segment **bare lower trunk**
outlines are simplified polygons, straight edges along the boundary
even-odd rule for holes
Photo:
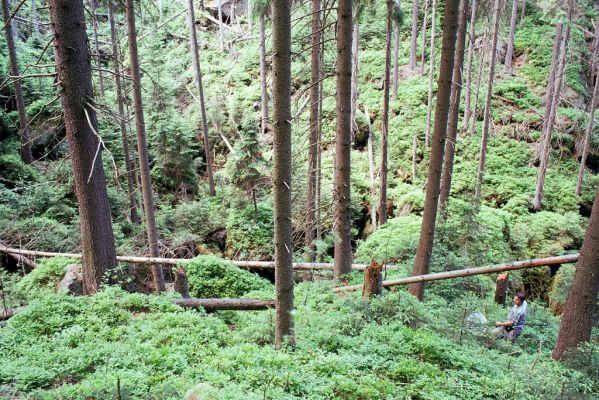
[[[351,113],[352,135],[352,142],[358,130],[358,126],[356,120],[356,111],[358,94],[357,87],[358,83],[359,63],[359,18],[355,17],[354,19],[352,39],[352,67],[351,90]]]
[[[369,113],[367,108],[365,105],[365,115],[368,122],[369,133],[368,138],[368,152],[369,170],[369,174],[371,190],[371,197],[370,212],[371,218],[372,232],[375,232],[377,229],[376,206],[376,196],[374,156],[373,151],[374,151],[373,136],[372,127]]]
[[[387,0],[387,17],[386,36],[385,59],[384,82],[383,104],[382,123],[381,152],[381,161],[380,172],[381,182],[379,204],[379,220],[381,225],[385,224],[387,220],[387,181],[388,167],[387,163],[388,151],[388,134],[389,112],[390,71],[391,57],[392,14],[393,10],[393,5],[392,0]]]
[[[50,0],[48,4],[54,40],[58,80],[61,85],[60,94],[76,192],[79,207],[83,274],[83,288],[85,294],[92,294],[97,292],[104,277],[105,271],[116,267],[116,253],[112,229],[110,208],[107,193],[100,147],[100,138],[97,132],[97,121],[94,109],[88,105],[93,99],[93,90],[83,3],[79,0]]]
[[[193,4],[193,0],[187,0],[188,16],[188,26],[190,33],[190,45],[192,56],[192,66],[196,85],[198,90],[200,103],[200,108],[203,134],[201,139],[203,143],[206,161],[206,171],[208,179],[210,196],[215,196],[215,190],[212,161],[212,153],[208,133],[208,128],[204,95],[201,67],[199,57],[197,41],[197,35],[195,25],[195,13]]]
[[[412,14],[411,29],[411,35],[410,58],[410,70],[415,71],[417,66],[416,63],[417,43],[418,31],[419,2],[419,0],[413,0]]]
[[[599,186],[598,186],[588,226],[578,261],[576,265],[576,270],[561,319],[560,326],[555,347],[552,354],[553,359],[562,359],[574,356],[568,352],[575,349],[579,344],[590,340],[593,326],[596,306],[599,292]]]
[[[479,54],[480,59],[477,73],[476,88],[473,109],[471,113],[471,119],[472,123],[471,130],[474,134],[475,132],[476,121],[479,113],[478,110],[478,102],[481,86],[482,79],[482,75],[486,61],[486,57],[487,53],[485,50],[486,45],[480,49]],[[466,121],[466,125],[465,130],[468,130],[469,122],[470,121]],[[487,39],[485,36],[485,42]]]
[[[518,5],[518,0],[513,0],[512,6],[512,10],[510,22],[510,28],[508,36],[506,57],[505,60],[506,73],[511,75],[513,73],[512,62],[514,50],[514,41],[516,28]]]
[[[429,148],[430,144],[430,134],[432,113],[433,99],[433,84],[435,65],[435,47],[434,42],[435,36],[436,14],[435,16],[436,8],[436,0],[432,0],[431,17],[431,28],[429,68],[429,86],[428,90],[427,113],[425,133],[425,147]]]
[[[421,62],[421,75],[424,75],[425,65],[426,40],[427,21],[427,17],[429,4],[429,0],[424,0],[425,2],[425,6],[423,15],[422,32],[422,39]]]
[[[219,33],[219,48],[221,52],[224,52],[224,32],[222,14],[222,0],[217,0],[218,17]]]
[[[396,25],[394,31],[394,37],[393,72],[393,82],[392,95],[393,99],[397,98],[399,75],[399,50],[400,32],[400,28],[399,23],[396,22]]]
[[[597,97],[599,94],[599,79],[596,78],[593,91],[590,101],[589,119],[586,132],[585,133],[584,143],[581,158],[575,193],[576,197],[580,195],[582,188],[583,178],[584,174],[584,170],[586,166],[586,161],[590,144],[590,140],[592,135],[594,124],[594,118],[596,106]]]
[[[9,4],[8,0],[2,0],[2,10],[4,18],[4,28],[7,45],[11,71],[10,72],[13,77],[15,96],[19,120],[21,147],[20,151],[22,161],[27,164],[31,164],[34,162],[31,150],[30,135],[25,107],[23,99],[19,68],[17,62],[10,10]]]
[[[147,238],[151,257],[159,257],[158,239],[155,218],[155,210],[152,186],[150,174],[143,109],[141,87],[141,79],[139,61],[137,46],[137,36],[135,22],[135,13],[133,0],[126,0],[125,6],[126,12],[128,33],[129,49],[131,64],[131,73],[133,84],[133,94],[135,114],[135,121],[137,137],[138,155],[142,189],[146,227]],[[165,290],[165,282],[161,265],[152,265],[152,272],[155,290],[159,293]]]
[[[412,174],[414,180],[417,176],[417,145],[418,141],[417,134],[413,134],[412,153]]]
[[[262,13],[259,20],[260,42],[260,69],[261,91],[261,122],[262,136],[266,133],[268,122],[268,103],[267,84],[266,49],[265,20],[264,12]]]
[[[435,120],[430,159],[421,232],[412,275],[428,274],[434,241],[440,184],[441,172],[443,160],[451,91],[451,77],[453,70],[454,62],[459,0],[445,0],[445,12],[443,24],[443,33],[440,70],[438,84],[437,104],[435,114]],[[417,283],[410,286],[410,293],[422,300],[424,296],[424,283]]]
[[[98,70],[99,82],[99,87],[100,95],[104,97],[104,79],[102,70],[101,57],[99,48],[98,29],[98,24],[96,12],[96,4],[95,0],[91,0],[90,2],[92,18],[92,23],[94,35],[94,42],[95,54],[96,66]]]
[[[568,23],[565,28],[564,36],[563,40],[561,58],[559,65],[559,70],[556,77],[555,88],[548,120],[545,125],[545,130],[542,139],[539,168],[534,197],[531,201],[531,209],[538,212],[541,208],[544,191],[544,186],[550,153],[552,148],[551,143],[554,126],[562,89],[566,64],[567,62],[568,44],[570,33],[570,23]],[[574,0],[570,0],[569,11],[569,22],[572,22],[574,7]]]
[[[108,0],[108,14],[111,31],[113,67],[119,117],[119,125],[121,132],[121,136],[127,179],[127,183],[130,213],[131,222],[138,225],[141,221],[137,211],[137,197],[134,174],[135,168],[131,158],[129,146],[129,138],[127,132],[127,127],[126,122],[128,117],[125,111],[120,71],[120,63],[119,40],[114,19],[114,14],[112,0]]]
[[[479,158],[479,163],[476,177],[475,190],[475,203],[479,204],[482,196],[482,184],[484,177],[484,173],[486,158],[487,145],[489,136],[490,125],[492,116],[491,111],[491,103],[493,91],[493,86],[495,71],[496,58],[500,16],[502,4],[502,0],[495,0],[494,11],[493,34],[491,50],[491,58],[489,70],[489,76],[487,84],[487,91],[484,109],[484,119],[483,128]]]
[[[293,323],[293,274],[292,265],[293,251],[291,211],[292,154],[291,133],[291,16],[290,12],[291,0],[273,0],[272,8],[273,12],[273,93],[274,161],[273,172],[275,262],[276,310],[275,344],[278,349],[287,343],[293,345],[295,341]]]
[[[320,107],[320,71],[321,67],[320,62],[321,57],[320,50],[321,35],[320,32],[320,16],[321,0],[312,0],[312,10],[311,63],[310,114],[309,139],[308,174],[306,215],[306,234],[305,239],[306,257],[308,261],[314,261],[315,258],[313,245],[315,229],[316,205],[316,190],[318,166],[319,148],[319,131],[320,117],[319,113]]]
[[[477,0],[472,0],[471,9],[470,26],[469,41],[468,58],[466,70],[466,79],[465,108],[462,126],[463,126],[462,130],[467,130],[469,124],[471,105],[471,93],[472,89],[471,85],[472,81],[472,67],[474,55],[475,33],[476,10]]]
[[[462,78],[462,70],[464,58],[468,4],[468,0],[460,0],[460,13],[458,25],[455,59],[452,81],[452,88],[450,100],[450,112],[447,130],[447,139],[445,145],[445,154],[443,164],[443,174],[441,184],[439,203],[443,210],[450,195],[453,167],[458,127],[459,109],[461,96]]]
[[[335,160],[334,194],[335,210],[335,237],[334,260],[335,265],[334,274],[337,279],[351,271],[352,252],[351,243],[350,175],[351,165],[350,149],[351,143],[351,74],[352,56],[351,52],[352,34],[352,0],[338,0],[337,17],[337,57],[336,70],[337,74],[336,93],[336,120],[337,124],[335,142],[336,155]]]

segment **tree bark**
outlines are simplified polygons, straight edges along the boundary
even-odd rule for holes
[[[336,90],[336,120],[337,124],[335,142],[335,186],[334,190],[335,218],[334,276],[338,279],[351,271],[352,252],[351,243],[350,175],[351,165],[350,147],[351,143],[351,74],[352,56],[351,52],[352,34],[352,0],[338,0],[337,15],[337,54],[336,71],[337,75]]]
[[[482,79],[482,75],[486,62],[486,58],[487,52],[485,49],[487,43],[487,36],[484,37],[485,46],[481,46],[479,53],[479,57],[480,59],[477,73],[476,84],[476,88],[474,100],[473,110],[470,115],[471,115],[472,125],[470,130],[474,133],[476,130],[476,122],[478,115],[478,102],[480,91]],[[466,121],[466,125],[465,130],[469,130],[469,121]]]
[[[221,52],[224,52],[224,32],[222,16],[222,0],[217,0],[218,17],[219,35],[219,48]]]
[[[589,119],[585,135],[579,170],[575,192],[576,197],[580,195],[582,188],[583,178],[584,174],[584,170],[586,166],[586,162],[594,125],[594,118],[596,109],[596,105],[597,97],[599,94],[599,79],[595,79],[595,82],[593,92],[591,96],[590,102]]]
[[[542,266],[555,265],[559,265],[578,261],[579,254],[571,254],[569,255],[520,261],[481,267],[473,267],[450,271],[430,274],[413,276],[395,279],[393,280],[383,281],[383,287],[388,287],[418,283],[472,276],[477,275],[495,273],[507,271],[524,269]],[[332,292],[353,291],[361,289],[363,285],[353,285],[334,288]]]
[[[459,109],[461,96],[462,78],[462,71],[464,56],[468,9],[468,0],[460,0],[460,12],[458,26],[456,47],[455,60],[453,71],[450,103],[449,120],[447,130],[447,139],[445,145],[445,153],[443,163],[443,173],[442,177],[439,202],[442,209],[444,209],[450,194],[452,178],[453,166],[458,127]]]
[[[430,134],[432,113],[433,95],[433,83],[435,67],[435,47],[434,43],[435,39],[436,11],[436,0],[432,0],[431,17],[431,29],[430,46],[429,69],[429,85],[428,92],[427,109],[427,113],[425,133],[425,146],[426,148],[430,147]]]
[[[392,95],[393,99],[396,99],[398,90],[399,72],[399,54],[400,32],[400,26],[398,21],[395,22],[394,36],[394,40],[393,63],[393,80]],[[415,2],[418,0],[414,0]]]
[[[195,308],[203,308],[207,311],[230,310],[261,310],[275,308],[275,301],[271,300],[238,299],[222,298],[208,299],[190,298],[184,299],[176,299],[172,300],[173,303],[182,307]]]
[[[119,40],[114,17],[114,10],[112,0],[108,0],[108,14],[111,31],[113,67],[119,117],[119,125],[121,132],[121,136],[126,172],[130,214],[131,221],[135,224],[139,224],[141,221],[137,209],[137,197],[134,174],[135,168],[132,161],[129,146],[129,140],[126,123],[128,119],[124,106],[124,95],[122,91],[122,85],[120,71],[120,53],[118,44]]]
[[[385,224],[387,220],[387,183],[388,167],[387,163],[388,153],[388,135],[389,113],[390,72],[391,56],[392,15],[393,11],[393,4],[392,0],[387,0],[387,14],[386,35],[385,58],[384,83],[382,121],[381,154],[380,176],[381,182],[379,202],[379,221],[381,225]]]
[[[372,126],[367,106],[365,106],[365,115],[367,119],[368,123],[368,148],[369,174],[371,190],[371,197],[370,212],[371,218],[372,232],[376,232],[377,228],[376,205],[376,196],[375,175],[374,171],[375,171],[373,148],[374,147]]]
[[[497,47],[501,7],[503,3],[502,0],[495,0],[493,28],[493,34],[491,52],[491,57],[489,69],[489,76],[487,86],[487,91],[485,103],[483,128],[479,158],[479,163],[476,177],[475,190],[475,203],[480,204],[482,196],[482,184],[484,177],[484,172],[486,157],[487,146],[489,135],[490,124],[492,116],[491,111],[491,103],[493,91],[493,86],[495,71]]]
[[[181,294],[182,298],[186,299],[190,297],[189,292],[189,287],[188,280],[185,269],[179,266],[175,270],[175,278],[174,287],[175,291]]]
[[[568,352],[576,348],[579,343],[590,341],[596,306],[599,293],[599,187],[598,186],[587,230],[577,264],[575,273],[562,316],[556,344],[552,354],[553,359],[563,359],[569,356]]]
[[[472,67],[474,55],[475,35],[476,9],[477,4],[477,0],[472,0],[471,8],[470,27],[468,57],[467,65],[466,70],[466,83],[465,104],[465,108],[462,126],[462,130],[467,130],[469,125],[471,105],[471,99]]]
[[[418,30],[419,5],[419,0],[413,0],[411,28],[411,36],[410,59],[410,70],[415,71],[417,66],[416,61]]]
[[[261,12],[259,19],[259,29],[260,51],[260,68],[261,90],[261,123],[262,135],[266,134],[268,123],[268,105],[267,82],[266,52],[265,16],[264,12]]]
[[[93,102],[93,92],[90,60],[87,45],[88,41],[84,16],[84,7],[81,0],[50,0],[48,4],[54,41],[58,80],[61,85],[60,95],[62,103],[65,127],[79,208],[81,236],[83,284],[84,294],[93,294],[99,289],[106,270],[114,268],[116,264],[116,254],[111,222],[111,216],[100,148],[100,138],[97,132],[96,114],[87,102]]]
[[[151,257],[159,257],[158,239],[155,218],[155,210],[152,186],[150,174],[143,108],[141,88],[141,79],[137,46],[137,36],[135,22],[134,0],[126,0],[125,4],[128,32],[129,50],[131,62],[131,72],[133,84],[133,92],[139,165],[144,206],[147,239]],[[152,265],[152,272],[155,289],[158,294],[165,290],[165,284],[164,277],[161,265]]]
[[[537,211],[541,210],[544,191],[544,186],[547,170],[550,152],[552,147],[551,142],[556,116],[561,94],[564,78],[565,69],[567,61],[568,45],[571,25],[574,9],[574,0],[570,0],[568,13],[569,23],[565,26],[561,57],[559,64],[559,69],[557,72],[555,86],[549,114],[549,118],[546,122],[544,131],[541,140],[540,163],[534,197],[531,201],[531,206],[532,210]]]
[[[2,0],[2,10],[4,18],[4,28],[7,45],[11,71],[10,72],[13,77],[13,82],[15,93],[15,100],[17,108],[19,120],[21,146],[20,153],[22,161],[27,164],[32,164],[34,161],[31,150],[30,135],[27,118],[26,110],[23,98],[20,76],[16,54],[13,32],[12,18],[10,13],[9,0]]]
[[[355,11],[355,15],[353,19],[352,49],[351,92],[351,120],[352,128],[351,135],[353,141],[358,130],[356,118],[356,114],[358,93],[357,88],[358,84],[359,64],[359,15],[358,11]],[[357,8],[360,8],[359,2]]]
[[[365,298],[373,297],[382,295],[383,286],[382,285],[383,280],[382,273],[383,265],[376,263],[374,260],[364,272],[364,284],[363,286],[362,297]]]
[[[429,4],[429,0],[424,0],[425,2],[425,6],[423,15],[422,30],[422,39],[421,62],[421,75],[424,75],[425,63],[426,41],[427,21],[427,17]]]
[[[206,161],[206,170],[209,186],[209,196],[216,196],[213,173],[212,158],[212,152],[208,134],[208,128],[205,103],[201,68],[198,49],[196,28],[195,25],[195,14],[193,0],[187,0],[188,16],[188,26],[190,33],[190,44],[192,56],[192,67],[194,74],[195,81],[199,94],[201,118],[202,124],[204,150]]]
[[[516,26],[518,15],[518,0],[513,0],[512,6],[512,10],[510,22],[510,28],[508,36],[506,57],[505,60],[506,73],[512,76],[513,72],[512,61],[513,61],[514,45]]]
[[[443,160],[452,82],[451,77],[453,70],[454,62],[459,0],[446,0],[445,5],[445,12],[443,26],[443,35],[440,70],[438,82],[438,88],[434,130],[433,135],[423,217],[419,243],[412,275],[428,274],[434,241],[434,237],[440,187],[441,172]],[[424,296],[424,283],[418,283],[410,286],[410,292],[421,300]]]
[[[317,181],[319,149],[320,89],[320,71],[321,67],[320,63],[321,57],[320,51],[321,33],[320,14],[321,0],[312,0],[312,15],[311,58],[310,119],[309,136],[308,175],[306,217],[306,234],[304,243],[306,250],[306,259],[309,261],[314,261],[315,257],[313,244],[315,231],[316,207],[316,187]]]
[[[276,312],[275,345],[280,349],[285,343],[293,345],[295,341],[293,323],[293,277],[292,262],[293,252],[291,209],[292,156],[291,127],[291,0],[273,0],[272,6],[273,14],[273,89],[274,165],[273,169],[275,258]]]

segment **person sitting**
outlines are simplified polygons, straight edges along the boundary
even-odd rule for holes
[[[504,322],[495,322],[496,329],[493,332],[496,338],[504,338],[513,343],[515,342],[522,332],[527,316],[527,305],[525,293],[519,292],[515,294],[513,301],[514,305],[511,309],[508,315],[508,321]]]

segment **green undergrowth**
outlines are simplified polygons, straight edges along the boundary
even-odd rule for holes
[[[168,297],[129,294],[115,288],[108,288],[93,297],[76,297],[43,293],[0,328],[0,397],[37,399],[116,398],[119,386],[121,398],[136,399],[339,399],[469,399],[518,397],[523,399],[554,398],[563,392],[588,398],[599,390],[599,382],[581,368],[575,370],[549,358],[551,341],[531,328],[523,335],[520,346],[510,346],[505,343],[489,344],[485,336],[463,329],[464,315],[477,309],[491,319],[504,317],[506,310],[478,297],[467,296],[448,302],[433,294],[422,304],[403,290],[388,292],[381,298],[362,300],[358,294],[334,295],[326,283],[303,283],[296,286],[295,330],[298,345],[278,351],[273,348],[274,311],[207,314],[200,310],[185,310],[170,303]],[[530,321],[548,321],[555,330],[556,320],[533,304]]]

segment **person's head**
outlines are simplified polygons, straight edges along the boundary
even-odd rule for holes
[[[517,292],[514,297],[513,301],[515,304],[519,306],[520,305],[525,301],[526,297],[526,296],[524,292]]]

